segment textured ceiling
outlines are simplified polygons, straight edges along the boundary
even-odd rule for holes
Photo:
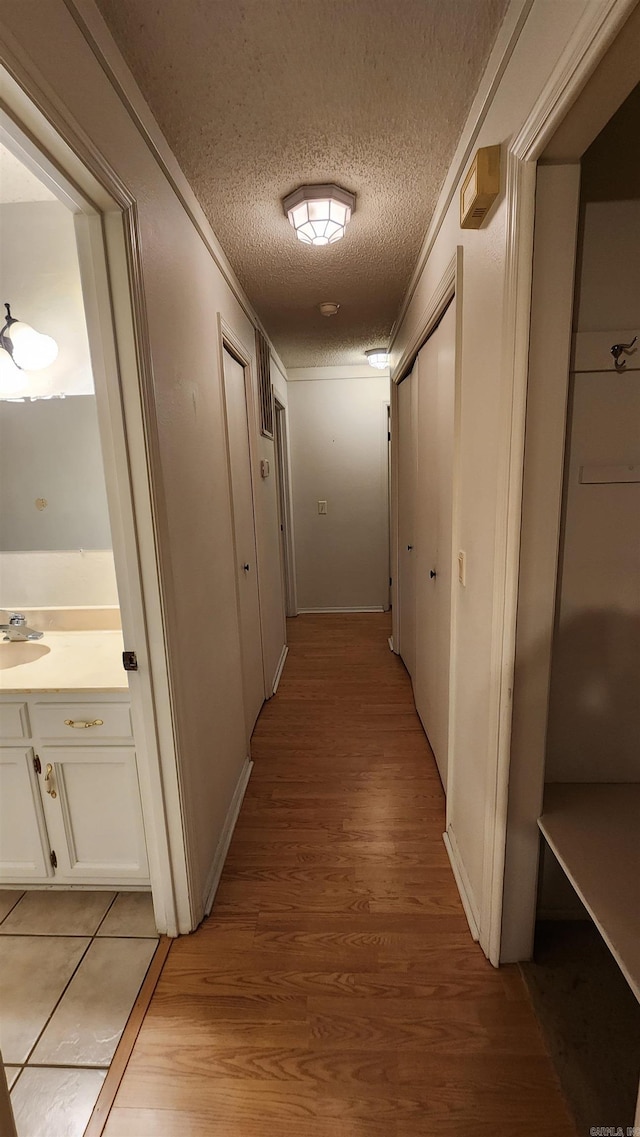
[[[181,166],[260,317],[287,366],[306,366],[362,362],[362,352],[387,340],[468,111],[508,2],[503,0],[104,0],[97,3]],[[356,211],[343,240],[330,247],[312,248],[300,244],[282,211],[281,198],[304,182],[335,182],[357,194]],[[341,303],[337,317],[321,317],[316,305],[325,299]]]

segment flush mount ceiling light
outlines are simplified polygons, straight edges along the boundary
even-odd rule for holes
[[[299,240],[306,244],[315,245],[324,245],[336,243],[344,236],[346,226],[355,210],[355,195],[334,184],[301,186],[283,199],[284,210]]]
[[[9,303],[5,303],[6,321],[0,332],[0,369],[3,375],[7,375],[10,362],[16,368],[27,371],[34,371],[42,369],[54,362],[58,354],[58,345],[52,337],[39,333],[29,325],[12,317]]]
[[[382,370],[387,368],[389,364],[389,354],[385,349],[381,348],[367,350],[365,353],[368,363],[374,368]]]

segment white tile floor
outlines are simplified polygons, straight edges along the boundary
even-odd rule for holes
[[[132,1007],[158,943],[149,893],[22,891],[0,891],[0,1041],[19,1137],[82,1137]]]

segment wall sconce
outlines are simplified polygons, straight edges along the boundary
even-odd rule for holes
[[[12,317],[9,303],[5,303],[6,321],[0,332],[0,372],[3,380],[10,375],[9,366],[25,371],[34,371],[42,369],[54,362],[58,354],[58,345],[52,337],[38,332],[29,325]]]

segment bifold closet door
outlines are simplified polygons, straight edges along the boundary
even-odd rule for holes
[[[224,387],[230,467],[236,570],[238,578],[244,702],[248,735],[251,734],[265,697],[257,569],[256,544],[244,366],[224,348]]]
[[[416,483],[417,377],[417,368],[400,383],[398,390],[398,422],[397,426],[398,444],[398,526],[399,546],[398,569],[399,574],[398,587],[400,654],[412,679],[415,673],[416,629],[415,581],[415,545],[414,524]]]
[[[445,791],[447,786],[451,624],[453,481],[454,469],[455,363],[455,303],[454,301],[418,355],[418,439],[415,526],[416,557],[415,568],[416,624],[416,657],[414,681],[414,693],[417,709],[433,750]]]

